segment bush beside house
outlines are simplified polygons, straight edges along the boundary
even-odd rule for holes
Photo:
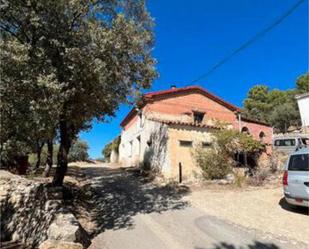
[[[194,152],[194,156],[197,164],[202,169],[204,178],[209,180],[218,179],[224,179],[228,174],[233,172],[233,168],[239,164],[239,161],[237,161],[237,154],[245,154],[247,158],[252,160],[246,160],[246,167],[252,175],[257,166],[257,160],[261,154],[264,148],[263,144],[255,139],[251,136],[245,133],[240,133],[235,130],[230,130],[224,129],[214,133],[214,140],[216,141],[212,147],[205,149],[201,147],[196,148]]]

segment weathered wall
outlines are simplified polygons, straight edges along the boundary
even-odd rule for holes
[[[119,156],[118,151],[114,150],[112,150],[110,156],[110,163],[117,163],[119,159]]]
[[[1,197],[0,195],[1,209],[1,223],[3,235],[8,237],[4,239],[11,239],[14,241],[21,241],[33,245],[37,245],[47,238],[47,230],[53,219],[59,207],[59,202],[48,201],[46,189],[43,184],[35,182],[31,182],[21,177],[13,175],[4,171],[1,171],[0,182],[0,189]]]
[[[204,120],[206,124],[210,124],[209,122],[213,120],[222,121],[226,122],[232,125],[235,129],[239,130],[239,125],[238,116],[232,111],[226,107],[208,98],[200,93],[183,93],[180,94],[159,99],[151,103],[149,103],[144,107],[144,111],[147,116],[160,116],[165,119],[171,118],[172,119],[178,119],[182,121],[187,121],[194,118],[192,116],[192,111],[198,111],[205,112]],[[245,121],[241,120],[241,127],[248,127],[250,133],[255,139],[259,140],[260,132],[264,131],[265,135],[264,142],[271,145],[272,139],[272,135],[273,129],[270,127],[265,125],[252,122]]]
[[[204,128],[184,126],[173,125],[169,127],[168,132],[169,139],[168,142],[168,153],[170,160],[170,171],[165,174],[166,177],[178,180],[179,176],[179,163],[183,164],[182,165],[182,174],[184,180],[188,180],[201,174],[201,170],[196,164],[194,157],[194,151],[197,146],[201,146],[201,142],[212,142],[213,138],[210,130]],[[186,147],[180,146],[180,140],[188,141],[192,141],[192,147]]]
[[[257,140],[261,139],[259,137],[259,136],[261,132],[265,132],[265,136],[263,140],[266,144],[270,144],[272,143],[273,131],[272,127],[267,126],[250,122],[245,121],[241,121],[241,127],[246,127],[249,129],[249,133]],[[239,123],[235,124],[235,129],[238,129],[238,124]]]
[[[69,213],[63,208],[62,197],[62,191],[57,188],[51,188],[47,185],[43,183],[29,180],[22,177],[14,175],[0,169],[0,195],[1,217],[1,240],[7,240],[18,241],[37,248],[43,241],[47,240],[55,245],[61,243],[69,243],[70,247],[65,247],[71,249],[87,247],[90,243],[87,233],[81,228],[78,222],[73,215]],[[59,215],[62,221],[61,226],[56,226],[59,222]],[[57,247],[48,246],[50,247],[39,247],[52,249]]]
[[[167,131],[167,126],[157,122],[149,120],[143,115],[140,117],[127,129],[122,131],[121,138],[121,142],[119,146],[119,161],[122,165],[127,166],[136,166],[142,163],[146,163],[151,164],[151,166],[158,169],[165,170],[168,164],[168,158],[166,157],[166,153]]]
[[[119,158],[123,165],[129,166],[138,165],[142,162],[150,163],[155,168],[160,168],[164,176],[168,178],[175,178],[178,174],[178,166],[180,159],[183,163],[183,173],[189,178],[199,170],[195,166],[190,150],[179,146],[179,140],[192,140],[194,145],[199,140],[207,140],[209,133],[207,128],[200,128],[192,126],[187,126],[177,127],[169,124],[168,134],[166,132],[167,126],[159,122],[161,121],[181,121],[187,123],[193,123],[193,111],[206,113],[202,123],[211,126],[216,124],[217,120],[226,123],[228,127],[238,130],[243,127],[247,127],[251,135],[259,141],[261,131],[265,134],[263,141],[267,144],[271,144],[272,140],[272,128],[262,124],[243,120],[239,123],[238,116],[230,109],[199,92],[195,92],[189,91],[155,98],[148,102],[142,109],[142,115],[130,115],[123,128],[121,138],[121,143],[119,149]],[[149,142],[151,137],[155,138],[153,143],[150,147],[147,142]],[[267,152],[271,153],[271,146],[267,146]],[[166,143],[168,148],[163,148]]]

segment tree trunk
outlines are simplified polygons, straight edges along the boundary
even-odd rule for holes
[[[47,156],[45,169],[43,173],[43,177],[48,177],[53,164],[53,141],[51,140],[47,140]]]
[[[36,150],[37,154],[37,159],[35,167],[35,170],[38,170],[40,166],[41,162],[41,155],[42,149],[44,145],[44,142],[41,143],[41,145],[39,141],[37,141],[37,152]]]
[[[65,120],[61,120],[60,123],[60,145],[58,154],[57,158],[58,160],[57,165],[56,172],[53,179],[53,185],[56,186],[61,186],[63,185],[63,181],[67,170],[68,160],[68,155],[71,144],[70,136],[69,135],[67,122]]]

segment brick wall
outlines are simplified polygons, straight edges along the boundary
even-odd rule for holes
[[[232,123],[235,119],[235,115],[232,111],[218,103],[210,99],[199,93],[194,93],[184,93],[172,96],[166,98],[162,98],[146,105],[147,112],[158,112],[160,113],[177,115],[192,114],[192,110],[196,111],[205,112],[206,118],[211,119],[224,120]]]
[[[230,123],[235,129],[239,130],[239,124],[237,115],[232,111],[226,107],[208,98],[202,94],[198,93],[183,93],[171,97],[171,96],[157,100],[152,103],[148,103],[145,107],[146,112],[151,113],[153,112],[156,113],[168,114],[178,116],[188,114],[192,114],[192,110],[198,111],[205,112],[206,120],[211,119],[223,121]],[[241,127],[247,127],[250,133],[255,139],[259,140],[260,132],[264,132],[265,136],[264,138],[264,142],[271,145],[272,139],[272,128],[265,125],[252,122],[245,121],[241,121]]]

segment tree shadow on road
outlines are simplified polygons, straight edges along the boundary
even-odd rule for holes
[[[88,175],[92,176],[88,180],[89,183],[79,189],[75,188],[71,194],[72,201],[67,201],[68,206],[70,206],[73,213],[80,219],[86,212],[90,219],[95,225],[95,229],[91,232],[93,236],[107,229],[119,229],[132,227],[134,224],[132,217],[140,213],[150,213],[155,212],[159,213],[169,210],[176,210],[184,208],[189,204],[181,198],[189,192],[189,188],[185,186],[171,185],[160,186],[150,182],[145,182],[142,178],[138,177],[132,172],[122,169],[94,168],[93,170],[88,168]]]
[[[199,247],[195,247],[195,249],[279,249],[281,248],[272,243],[267,243],[256,241],[252,244],[250,244],[246,246],[239,246],[239,247],[232,244],[227,243],[223,242],[217,244],[210,248]]]

